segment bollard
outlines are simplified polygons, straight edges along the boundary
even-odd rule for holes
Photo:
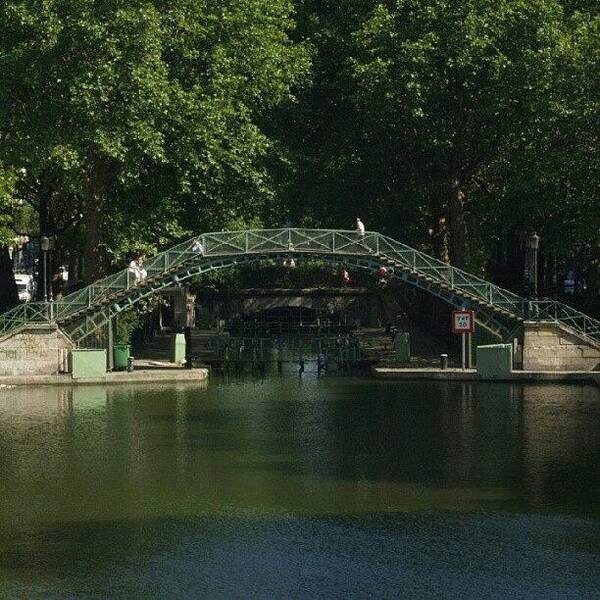
[[[441,354],[440,357],[440,366],[442,370],[446,370],[448,367],[448,355],[446,354]]]
[[[129,356],[127,362],[127,370],[128,372],[132,372],[134,369],[134,358],[133,356]]]

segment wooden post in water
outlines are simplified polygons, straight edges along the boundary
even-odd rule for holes
[[[280,374],[282,372],[283,358],[283,353],[282,340],[278,336],[277,340],[277,344],[278,364],[278,370]]]

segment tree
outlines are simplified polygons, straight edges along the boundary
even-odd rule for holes
[[[600,158],[598,153],[600,124],[600,89],[597,84],[597,73],[600,66],[600,17],[591,13],[577,12],[567,18],[560,29],[551,32],[552,37],[559,36],[559,42],[534,55],[531,82],[537,91],[532,107],[532,117],[527,126],[518,131],[495,163],[491,163],[482,175],[486,190],[478,189],[476,217],[481,225],[482,236],[490,240],[489,247],[494,253],[494,271],[504,271],[503,282],[518,288],[522,265],[512,264],[510,246],[519,245],[516,236],[536,231],[542,238],[543,261],[540,270],[547,281],[564,279],[561,273],[565,260],[579,248],[590,246],[595,249],[600,243],[600,206],[597,200],[600,193]],[[555,285],[547,285],[546,293],[558,292]]]
[[[390,158],[400,169],[410,165],[415,172],[415,179],[428,190],[433,229],[441,233],[447,244],[447,256],[456,265],[465,266],[468,255],[467,213],[470,209],[468,195],[477,185],[482,173],[499,159],[533,122],[539,90],[534,87],[540,76],[534,71],[542,66],[536,58],[538,53],[551,54],[558,51],[565,20],[561,5],[554,0],[529,0],[507,1],[472,0],[464,1],[434,0],[424,3],[417,0],[399,0],[390,8],[380,4],[356,34],[356,55],[353,61],[356,84],[356,102],[368,119],[365,135],[385,139]],[[441,247],[441,255],[446,258],[446,247]]]
[[[313,57],[310,74],[310,83],[298,92],[298,102],[276,113],[273,126],[273,134],[287,153],[287,168],[278,173],[281,183],[281,192],[289,221],[298,224],[338,227],[353,227],[355,216],[362,215],[370,227],[393,227],[389,220],[380,219],[371,200],[387,189],[389,182],[380,177],[377,160],[369,160],[375,153],[369,154],[360,124],[360,114],[352,100],[353,81],[349,59],[353,50],[352,33],[357,30],[374,6],[374,0],[349,0],[343,3],[332,0],[297,0],[296,5],[298,26],[294,33],[297,39],[310,45]]]
[[[160,0],[109,0],[100,4],[92,0],[25,0],[6,2],[0,10],[0,132],[5,140],[0,152],[7,165],[26,168],[32,182],[41,182],[48,194],[63,190],[62,178],[75,182],[69,200],[81,203],[86,279],[91,280],[107,270],[110,250],[118,255],[124,248],[111,248],[109,244],[127,239],[130,220],[152,225],[144,241],[152,244],[164,239],[165,230],[179,235],[183,228],[170,222],[161,229],[162,216],[198,223],[198,212],[216,219],[253,209],[253,201],[269,199],[270,187],[262,161],[271,147],[258,122],[262,111],[291,97],[291,87],[306,69],[308,57],[304,47],[292,45],[289,39],[291,5],[285,0],[228,0],[218,4],[193,0],[175,0],[167,5]],[[108,224],[125,228],[118,232],[105,230]],[[130,237],[136,241],[140,228]]]
[[[0,162],[0,280],[2,284],[0,287],[0,312],[10,309],[18,303],[18,294],[13,271],[12,261],[9,254],[9,246],[12,242],[15,236],[14,231],[11,226],[15,209],[14,189],[16,177],[14,173],[3,168]]]

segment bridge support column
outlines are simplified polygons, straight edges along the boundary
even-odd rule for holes
[[[523,370],[532,371],[591,371],[600,367],[600,346],[578,336],[566,328],[552,322],[524,322],[523,327]]]

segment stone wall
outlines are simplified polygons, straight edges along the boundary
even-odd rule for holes
[[[523,370],[532,371],[590,371],[600,368],[600,347],[587,342],[565,328],[553,323],[525,322],[524,327],[522,358]]]
[[[67,370],[68,366],[67,360],[69,351],[73,348],[73,344],[60,330],[56,325],[35,324],[22,327],[0,338],[0,376],[33,375],[49,375]]]

